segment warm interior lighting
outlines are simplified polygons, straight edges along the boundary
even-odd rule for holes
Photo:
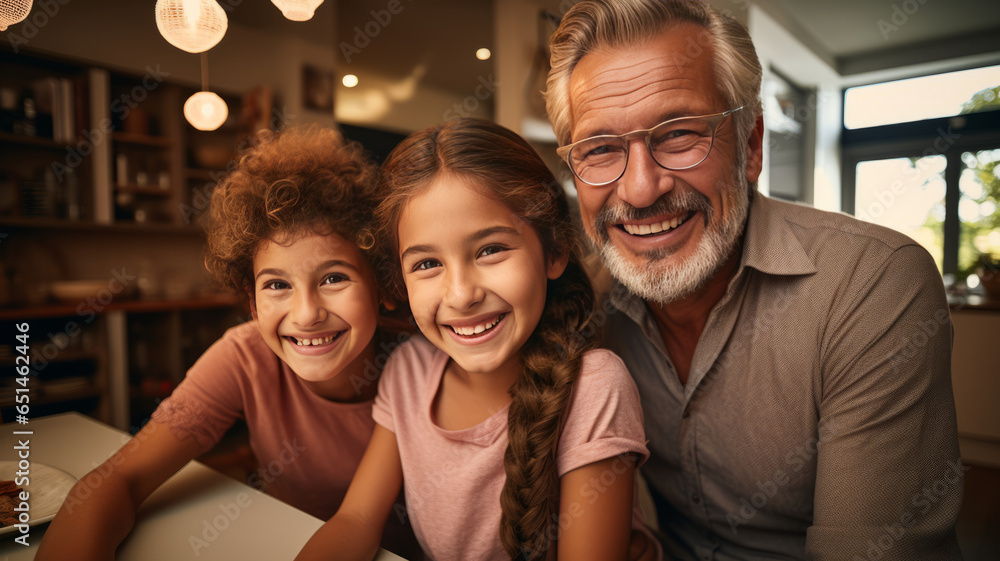
[[[476,55],[477,59],[482,60],[488,60],[491,56],[491,51],[487,48],[481,48],[477,50]]]
[[[352,88],[358,85],[359,81],[358,77],[352,74],[348,74],[343,77],[342,81],[343,85],[349,88]]]
[[[202,91],[194,94],[185,102],[183,109],[184,116],[189,123],[198,130],[209,131],[218,129],[228,118],[228,108],[225,102],[215,93],[208,91]]]
[[[272,0],[273,4],[278,7],[286,18],[293,21],[306,21],[312,18],[316,9],[321,4],[323,0]]]
[[[215,0],[157,0],[155,11],[156,24],[161,35],[172,45],[187,52],[196,53],[204,52],[213,47],[223,38],[228,27],[228,20],[224,10]]]
[[[21,22],[29,15],[32,5],[32,0],[0,0],[0,31],[5,31],[11,25]]]

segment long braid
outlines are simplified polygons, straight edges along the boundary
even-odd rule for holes
[[[545,306],[540,321],[520,353],[524,372],[510,390],[513,399],[508,412],[508,447],[505,452],[504,467],[507,478],[499,499],[502,511],[500,534],[502,544],[512,559],[531,560],[544,558],[555,536],[551,525],[558,516],[559,479],[556,464],[558,443],[585,351],[593,347],[593,338],[587,336],[594,300],[593,291],[581,262],[577,227],[573,224],[565,191],[528,143],[511,131],[491,122],[478,119],[457,119],[411,135],[398,146],[383,165],[380,183],[380,203],[377,211],[379,252],[386,257],[378,262],[392,265],[383,272],[399,297],[405,298],[396,228],[407,200],[422,190],[441,172],[466,178],[472,186],[482,188],[535,230],[548,258],[568,257],[568,264],[560,278],[548,281]]]
[[[506,479],[501,495],[501,541],[513,560],[544,559],[557,533],[559,482],[556,463],[559,439],[579,372],[584,352],[593,346],[592,338],[583,336],[593,305],[593,292],[582,267],[576,259],[572,259],[560,279],[549,282],[546,307],[539,325],[521,353],[525,372],[511,389],[512,401],[508,415],[508,445],[504,459]]]

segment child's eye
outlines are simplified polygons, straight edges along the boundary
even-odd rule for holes
[[[440,267],[440,263],[435,259],[426,259],[419,261],[412,267],[411,271],[418,271],[429,270],[436,267]]]
[[[480,250],[479,255],[480,257],[484,257],[497,254],[507,250],[508,248],[502,245],[496,244],[492,244],[484,247]]]
[[[280,290],[285,289],[289,287],[289,285],[283,281],[277,280],[265,282],[262,288],[265,290]]]
[[[337,284],[346,281],[351,280],[347,276],[341,273],[334,273],[326,276],[323,280],[323,284]]]

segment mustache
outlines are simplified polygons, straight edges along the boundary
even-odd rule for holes
[[[608,225],[629,221],[638,221],[665,214],[688,214],[699,211],[704,213],[706,224],[710,221],[714,210],[708,197],[696,191],[690,190],[672,191],[661,196],[652,204],[646,207],[638,208],[624,202],[618,204],[614,206],[606,206],[601,209],[594,219],[594,230],[604,237]]]

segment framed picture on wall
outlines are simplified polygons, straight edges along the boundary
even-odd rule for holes
[[[303,107],[310,110],[332,112],[333,108],[334,76],[333,71],[306,65],[303,68]]]

